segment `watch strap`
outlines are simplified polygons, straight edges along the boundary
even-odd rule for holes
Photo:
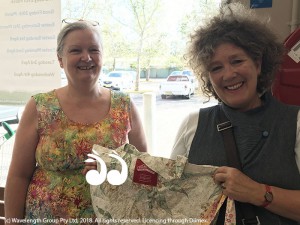
[[[271,186],[265,184],[265,189],[266,191],[264,196],[265,200],[263,204],[260,206],[264,208],[266,207],[272,202],[273,198],[273,194],[271,188]],[[270,198],[266,197],[268,196],[272,197]]]

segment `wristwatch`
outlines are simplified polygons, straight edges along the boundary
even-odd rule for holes
[[[264,196],[265,200],[263,204],[262,203],[261,207],[265,207],[264,208],[268,206],[273,200],[273,194],[270,186],[265,184],[266,192]]]

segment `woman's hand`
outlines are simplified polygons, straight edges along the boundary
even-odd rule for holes
[[[214,179],[215,183],[220,184],[223,189],[223,193],[232,199],[242,202],[246,202],[255,205],[259,206],[263,204],[265,191],[265,186],[253,180],[247,176],[237,169],[230,167],[220,167],[215,171],[214,175]]]
[[[85,174],[90,170],[97,170],[97,163],[95,159],[89,158],[84,162],[85,164],[85,166],[82,172],[83,175],[87,175]]]

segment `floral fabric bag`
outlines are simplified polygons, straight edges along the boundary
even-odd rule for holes
[[[99,185],[91,185],[91,192],[93,207],[96,214],[98,224],[196,224],[200,224],[207,225],[214,224],[221,206],[227,197],[222,194],[222,188],[214,183],[212,176],[217,167],[198,165],[187,163],[187,158],[179,155],[176,160],[152,156],[147,153],[138,152],[131,144],[126,144],[117,149],[112,150],[96,145],[93,148],[94,152],[105,162],[108,172],[115,169],[121,171],[121,163],[110,155],[115,153],[122,158],[126,163],[128,167],[128,175],[126,181],[120,185],[112,185],[107,180]],[[225,225],[235,224],[235,213],[234,202],[228,198],[226,209]],[[98,171],[101,172],[101,165],[98,163]]]

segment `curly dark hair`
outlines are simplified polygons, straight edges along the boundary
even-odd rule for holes
[[[203,82],[201,88],[205,96],[209,98],[212,96],[220,101],[220,100],[213,88],[209,78],[208,66],[213,56],[215,48],[224,43],[231,43],[243,49],[250,57],[254,61],[261,60],[261,74],[258,78],[257,87],[257,92],[261,94],[270,89],[277,71],[282,61],[283,55],[285,51],[283,44],[278,39],[268,26],[268,21],[262,22],[252,11],[239,4],[235,3],[222,6],[219,14],[211,19],[205,26],[200,26],[191,36],[190,45],[187,53],[185,56],[191,69],[193,70],[198,79]]]

